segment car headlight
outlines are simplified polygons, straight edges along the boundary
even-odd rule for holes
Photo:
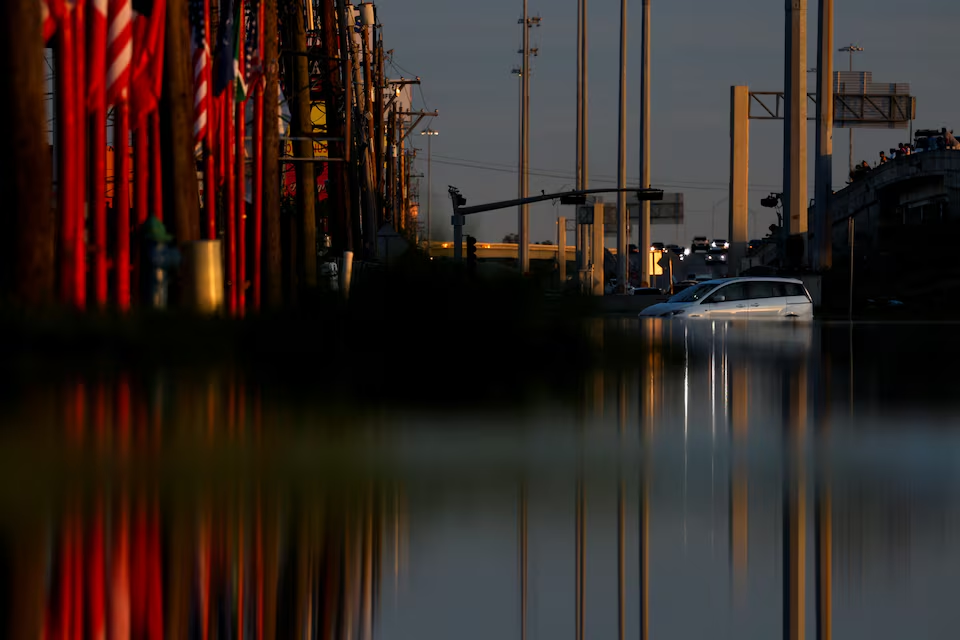
[[[684,255],[690,255],[691,251],[690,248],[685,248],[683,252]]]

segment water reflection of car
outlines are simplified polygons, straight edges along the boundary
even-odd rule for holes
[[[644,309],[640,317],[653,317],[687,319],[695,319],[808,321],[813,319],[813,306],[811,297],[800,280],[769,277],[742,277],[736,278],[710,280],[688,288],[664,302]]]
[[[705,257],[705,262],[717,264],[727,262],[727,253],[726,249],[718,248],[710,248]]]
[[[706,252],[710,247],[709,239],[705,236],[697,236],[693,238],[691,246],[691,251],[694,253],[701,251]]]

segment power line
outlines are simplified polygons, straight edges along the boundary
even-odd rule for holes
[[[505,165],[487,164],[438,159],[438,155],[434,154],[434,163],[465,168],[494,172],[516,174],[516,168]],[[728,190],[729,186],[722,183],[694,183],[682,181],[657,181],[658,186],[689,190],[695,190],[719,192]],[[574,181],[572,174],[542,170],[530,169],[528,173],[533,176],[560,181]],[[617,180],[613,177],[591,176],[594,181],[607,184],[616,184]],[[779,188],[768,185],[750,185],[750,191],[768,191],[772,188]],[[639,179],[632,179],[627,181],[633,186],[639,186]]]

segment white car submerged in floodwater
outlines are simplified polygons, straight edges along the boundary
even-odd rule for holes
[[[745,320],[811,321],[813,317],[813,302],[801,280],[773,277],[739,277],[733,278],[709,280],[690,287],[666,301],[646,308],[640,314],[641,318],[655,317],[684,319]]]

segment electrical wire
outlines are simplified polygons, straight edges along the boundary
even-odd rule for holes
[[[516,174],[517,170],[516,165],[505,165],[498,163],[489,163],[459,159],[446,159],[450,157],[433,154],[432,162],[438,164],[494,172]],[[714,191],[725,191],[729,190],[729,185],[722,183],[700,183],[685,181],[669,180],[671,181],[658,181],[659,186],[689,190]],[[565,172],[540,169],[530,169],[527,174],[536,177],[568,182],[574,179],[573,175]],[[591,175],[591,181],[603,184],[616,184],[617,180],[611,176],[599,176],[595,175]],[[755,184],[748,187],[752,191],[768,191],[772,186]],[[638,186],[639,179],[629,179],[630,186]]]

